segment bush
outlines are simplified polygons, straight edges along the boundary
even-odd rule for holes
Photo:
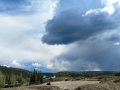
[[[114,75],[116,76],[120,76],[120,72],[118,72]]]
[[[45,85],[51,85],[51,83],[49,82]]]
[[[99,76],[96,78],[102,82],[106,82],[111,81],[116,82],[120,82],[120,77],[118,76],[110,76],[103,75]]]

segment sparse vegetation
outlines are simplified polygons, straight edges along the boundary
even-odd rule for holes
[[[114,77],[112,74],[112,76],[108,75],[100,75],[96,77],[100,82],[99,84],[95,84],[91,85],[93,84],[89,85],[86,85],[80,86],[74,90],[120,90],[120,74],[117,72]]]
[[[94,84],[91,84],[80,86],[74,90],[120,90],[120,83],[106,82],[102,83]]]
[[[56,86],[22,86],[20,87],[7,88],[0,89],[1,90],[64,90]]]
[[[106,82],[110,81],[115,82],[120,82],[120,76],[109,76],[105,75],[101,75],[97,77],[98,80],[102,82]]]

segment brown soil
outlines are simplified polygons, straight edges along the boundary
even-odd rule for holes
[[[51,86],[55,86],[59,87],[64,90],[73,90],[78,87],[84,85],[88,84],[92,84],[99,83],[99,81],[59,81],[57,82],[51,82]],[[46,83],[42,85],[38,85],[41,86],[46,85]],[[54,89],[53,88],[53,90],[54,90]],[[59,90],[59,89],[58,88],[58,90]]]

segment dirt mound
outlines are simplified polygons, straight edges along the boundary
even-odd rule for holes
[[[77,88],[74,90],[120,90],[120,83],[107,82],[105,83],[101,83],[88,85],[84,85]]]
[[[32,86],[34,87],[29,87],[30,90],[64,90],[56,86]]]

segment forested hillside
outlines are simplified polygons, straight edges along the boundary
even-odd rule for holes
[[[26,70],[23,69],[10,67],[0,66],[0,87],[10,87],[19,86],[25,84],[23,85],[35,84],[39,84],[43,83],[43,76],[41,72],[42,71],[35,70],[35,68],[33,72]]]
[[[3,66],[0,66],[0,71],[5,75],[13,74],[16,75],[20,75],[21,72],[23,78],[25,78],[30,77],[32,72],[24,69],[16,68]]]

